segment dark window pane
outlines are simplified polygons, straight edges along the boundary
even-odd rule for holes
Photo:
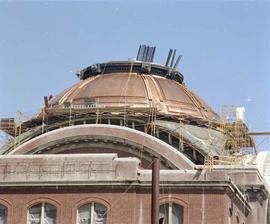
[[[35,205],[30,208],[29,211],[29,224],[40,224],[41,222],[41,209],[42,205],[41,203],[36,205]]]
[[[56,224],[56,214],[57,210],[56,207],[50,204],[47,204],[46,202],[44,209],[45,214],[44,215],[44,220],[45,222],[43,223],[48,224]]]
[[[7,214],[8,210],[7,212],[7,207],[5,207],[5,206],[0,204],[0,224],[7,224]]]
[[[168,204],[164,204],[160,205],[159,210],[159,224],[168,224],[168,216],[169,204],[167,203]]]
[[[177,204],[173,203],[172,206],[172,224],[183,224],[183,207]]]
[[[91,216],[91,204],[87,204],[82,206],[78,209],[78,214],[79,224],[91,224],[90,220]]]
[[[106,207],[100,204],[96,203],[94,205],[94,217],[93,224],[106,224],[107,216],[107,211]]]

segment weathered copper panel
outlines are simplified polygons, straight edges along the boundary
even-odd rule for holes
[[[161,91],[163,94],[166,101],[176,101],[181,103],[181,102],[193,104],[193,103],[186,93],[183,90],[181,85],[172,80],[170,80],[162,78],[156,78],[157,81],[160,86]]]
[[[61,107],[70,102],[74,105],[85,105],[86,102],[91,101],[103,107],[128,106],[135,107],[139,105],[145,107],[156,106],[158,109],[158,113],[172,115],[179,115],[179,113],[189,116],[204,119],[208,119],[208,117],[217,118],[217,115],[213,112],[209,106],[182,84],[170,79],[150,74],[146,74],[122,72],[105,74],[94,76],[84,80],[65,90],[50,101],[50,106],[59,106]]]

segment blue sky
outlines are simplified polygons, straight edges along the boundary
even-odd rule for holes
[[[164,65],[169,48],[176,48],[179,54],[183,55],[179,68],[184,75],[187,86],[209,103],[219,113],[222,105],[244,106],[246,110],[246,121],[252,131],[265,131],[270,130],[270,1],[207,1],[185,2],[160,2],[140,3],[120,1],[115,2],[0,2],[0,117],[9,117],[16,116],[16,110],[20,110],[29,116],[43,105],[43,95],[56,94],[78,81],[75,72],[84,67],[97,62],[113,60],[123,60],[136,57],[137,49],[140,44],[149,44],[157,47],[155,61]],[[263,142],[258,149],[270,149],[270,140],[263,137],[258,139],[258,143]]]

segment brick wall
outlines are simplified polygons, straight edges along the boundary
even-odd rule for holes
[[[49,202],[57,207],[57,224],[63,224],[76,223],[77,208],[83,204],[91,201],[95,201],[106,205],[108,209],[108,224],[150,224],[151,208],[151,193],[150,188],[134,187],[108,186],[103,187],[80,186],[76,187],[14,187],[2,188],[0,192],[0,203],[3,203],[9,207],[9,224],[22,224],[27,223],[27,209],[36,203],[42,202]],[[224,190],[206,189],[179,189],[161,188],[160,195],[160,203],[169,202],[174,202],[184,206],[184,224],[228,224],[227,212],[228,208],[228,196]],[[241,218],[241,212],[234,210]]]

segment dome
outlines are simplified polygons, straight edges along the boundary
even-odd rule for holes
[[[120,62],[110,62],[92,65],[80,71],[77,76],[82,80],[54,97],[44,97],[45,104],[41,111],[34,117],[18,125],[11,119],[0,120],[5,125],[2,129],[14,136],[14,143],[5,145],[3,153],[8,154],[31,149],[31,153],[55,153],[70,152],[74,153],[90,151],[103,152],[114,152],[118,150],[119,155],[125,153],[126,148],[136,156],[144,155],[145,164],[150,161],[152,153],[163,158],[164,167],[177,167],[177,163],[172,163],[172,158],[184,155],[195,164],[203,164],[209,158],[209,151],[214,159],[226,155],[241,146],[230,146],[232,140],[236,134],[225,130],[218,115],[201,99],[183,84],[183,75],[175,68],[142,61],[122,61]],[[166,151],[157,151],[156,140],[160,140],[159,144],[168,146]],[[246,137],[244,142],[246,147],[251,145],[252,141]],[[147,138],[149,138],[149,148],[143,147]],[[247,131],[246,127],[242,125],[243,136]],[[228,130],[234,130],[231,123],[232,129],[227,124]],[[48,143],[48,140],[52,133],[52,138]],[[228,151],[222,150],[225,146]],[[64,135],[68,133],[72,135]]]
[[[72,106],[74,108],[90,107],[111,108],[123,107],[132,108],[156,108],[159,115],[160,114],[175,116],[181,116],[206,120],[209,119],[218,120],[218,116],[207,104],[184,85],[181,81],[162,76],[158,73],[155,74],[154,66],[152,65],[153,72],[141,72],[134,70],[135,66],[130,62],[126,62],[125,65],[133,66],[133,70],[129,72],[125,71],[117,70],[108,69],[108,64],[107,67],[108,71],[102,72],[93,75],[89,75],[85,79],[62,92],[49,101],[49,107],[54,108],[63,108]],[[116,63],[110,62],[112,68]],[[87,69],[84,72],[85,75]]]
[[[37,116],[21,124],[20,134],[16,143],[16,147],[9,146],[5,149],[5,153],[10,153],[17,147],[22,144],[26,143],[31,139],[30,144],[39,136],[48,136],[43,133],[49,133],[57,129],[66,130],[63,128],[79,126],[80,131],[84,125],[106,125],[108,129],[112,124],[115,131],[120,125],[129,129],[134,129],[145,134],[154,136],[182,153],[197,164],[203,164],[204,158],[208,152],[208,138],[210,133],[217,143],[210,146],[212,154],[215,156],[219,154],[220,149],[218,147],[223,140],[223,134],[212,127],[208,128],[209,121],[219,124],[219,116],[201,99],[185,86],[183,82],[183,75],[173,68],[151,63],[147,63],[136,61],[127,61],[123,62],[110,62],[93,65],[82,70],[77,74],[81,81],[53,97],[45,97],[45,105]],[[58,150],[63,140],[55,142],[55,146],[51,147],[46,145],[45,151],[53,149]],[[116,137],[110,135],[108,140],[102,137],[102,141],[108,142],[117,143]],[[132,140],[131,147],[139,147]],[[79,139],[72,139],[76,142],[81,141],[82,134]],[[75,143],[79,148],[83,144]],[[95,141],[101,136],[94,136]],[[128,144],[126,139],[123,144]],[[96,144],[94,140],[91,144]],[[66,142],[63,147],[66,148]]]

